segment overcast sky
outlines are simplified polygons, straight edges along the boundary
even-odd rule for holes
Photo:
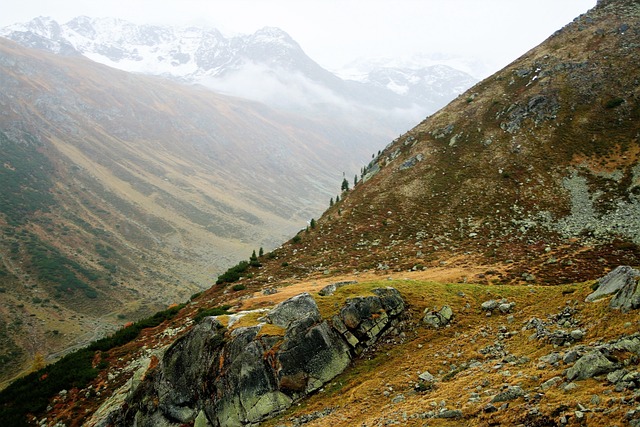
[[[484,71],[496,71],[545,39],[580,14],[594,6],[597,0],[329,0],[36,0],[2,0],[3,6],[0,15],[0,26],[27,21],[37,16],[50,16],[62,23],[78,15],[97,17],[118,17],[137,23],[210,26],[217,27],[226,36],[238,33],[249,34],[265,26],[277,26],[288,32],[302,47],[309,56],[325,68],[335,70],[358,58],[387,57],[408,57],[418,54],[433,55],[439,53],[449,56],[482,61],[488,68]]]

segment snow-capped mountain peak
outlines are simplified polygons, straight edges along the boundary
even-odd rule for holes
[[[394,67],[380,63],[361,72],[356,82],[351,79],[342,79],[323,68],[307,56],[299,44],[281,28],[264,27],[249,35],[225,36],[215,29],[189,27],[184,28],[134,24],[120,19],[79,16],[62,25],[50,18],[40,17],[24,24],[16,24],[0,30],[0,34],[28,47],[42,49],[65,55],[83,55],[96,62],[127,71],[162,76],[189,83],[197,83],[226,94],[248,98],[280,107],[315,108],[354,109],[371,108],[382,111],[411,112],[405,114],[402,120],[411,123],[433,113],[475,82],[471,76],[449,67]]]

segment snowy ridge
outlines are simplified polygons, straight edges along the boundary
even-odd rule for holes
[[[324,69],[305,54],[301,47],[283,30],[273,27],[265,27],[252,34],[226,37],[214,28],[184,28],[134,24],[120,19],[79,16],[62,25],[47,17],[36,18],[27,23],[14,25],[0,29],[0,34],[25,46],[65,55],[82,55],[96,62],[125,71],[161,76],[189,83],[200,84],[222,93],[254,100],[278,107],[309,110],[337,111],[373,110],[388,116],[391,111],[397,118],[399,132],[440,108],[477,81],[468,74],[445,65],[413,66],[398,66],[374,64],[363,70],[362,64],[357,72],[344,79]]]

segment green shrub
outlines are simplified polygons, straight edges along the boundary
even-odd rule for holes
[[[618,98],[613,98],[609,100],[605,103],[605,108],[610,109],[618,107],[620,105],[625,102],[625,100],[621,98],[617,97]]]
[[[243,284],[237,284],[232,287],[233,291],[239,291],[247,289],[245,288],[247,287]]]
[[[218,277],[216,284],[232,283],[238,281],[243,273],[249,268],[249,262],[245,261],[241,261],[241,262],[227,270],[227,271]]]
[[[213,316],[217,316],[222,315],[229,314],[228,309],[232,307],[229,305],[224,305],[219,307],[214,307],[206,309],[201,307],[199,308],[197,313],[194,317],[194,322],[199,322],[206,317]]]

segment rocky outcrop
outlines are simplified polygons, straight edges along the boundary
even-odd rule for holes
[[[398,291],[393,288],[379,288],[373,290],[374,296],[360,297],[349,299],[339,313],[332,320],[333,326],[343,337],[356,354],[360,354],[366,348],[374,344],[383,331],[404,311],[404,302]]]
[[[454,315],[453,311],[450,306],[445,305],[438,311],[427,309],[424,310],[423,324],[437,329],[438,328],[443,327],[449,324],[453,320]]]
[[[193,423],[200,426],[225,427],[253,425],[288,408],[295,402],[315,391],[343,371],[349,364],[353,356],[370,346],[393,324],[404,309],[404,301],[397,290],[390,288],[372,290],[374,295],[349,299],[331,323],[323,319],[313,298],[307,293],[296,296],[279,304],[262,319],[283,333],[261,333],[264,323],[249,327],[242,327],[229,331],[214,317],[208,317],[168,348],[158,367],[147,373],[146,377],[122,405],[103,418],[97,425],[176,426]]]
[[[619,266],[605,276],[598,280],[596,290],[585,298],[588,303],[614,294],[614,296],[611,300],[609,305],[611,308],[620,309],[625,312],[634,309],[640,308],[640,288],[639,284],[640,276],[640,271],[627,266]]]

